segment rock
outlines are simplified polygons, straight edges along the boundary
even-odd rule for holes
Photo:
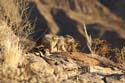
[[[104,83],[104,80],[103,82],[102,77],[96,74],[90,73],[85,73],[87,74],[83,74],[75,76],[65,80],[62,82],[60,83]]]
[[[62,52],[64,53],[59,53],[63,56],[64,56],[77,60],[77,63],[82,62],[81,64],[85,64],[91,66],[95,66],[100,65],[100,62],[97,60],[91,57],[89,57],[93,55],[89,54],[78,52],[66,53],[68,52]]]
[[[22,64],[24,64],[25,65],[20,65],[20,67],[16,70],[12,72],[8,70],[1,69],[0,72],[0,81],[1,83],[5,83],[10,81],[10,83],[13,83],[17,81],[20,83],[106,83],[124,83],[125,81],[125,75],[119,74],[121,73],[118,69],[114,69],[103,67],[99,65],[95,64],[94,65],[88,64],[86,64],[88,59],[89,60],[90,60],[92,59],[87,56],[85,58],[86,63],[81,61],[81,64],[77,63],[77,61],[80,61],[75,58],[72,58],[65,56],[60,55],[62,54],[53,54],[50,56],[35,56],[35,54],[33,54],[29,53],[24,55],[25,59],[24,59]],[[85,61],[82,59],[80,59],[81,55],[79,55],[80,56],[79,59]],[[93,61],[94,61],[94,57],[92,60]],[[3,78],[4,75],[4,80]],[[79,53],[75,53],[77,54]],[[84,55],[83,56],[84,58]],[[78,55],[77,56],[78,57]]]
[[[114,75],[109,75],[104,78],[104,79],[106,82],[107,83],[125,83],[125,73],[124,75],[122,74],[112,74]]]
[[[41,73],[47,74],[51,74],[51,76],[54,72],[54,70],[51,65],[48,64],[45,60],[41,58],[39,61],[36,61],[32,63],[30,63],[30,68],[34,73],[39,74],[43,74]],[[37,56],[36,55],[36,57],[37,57]]]
[[[122,74],[122,71],[118,70],[114,70],[110,68],[106,67],[96,66],[90,66],[89,68],[90,70],[88,71],[93,72],[100,73],[101,74],[106,75],[109,74],[107,75],[112,74]]]
[[[54,73],[58,80],[68,79],[66,78],[73,76],[74,76],[78,74],[79,74],[78,67],[78,66],[75,61],[67,57],[59,55],[60,54],[53,54],[53,55],[46,57],[46,58],[48,62],[54,69]]]
[[[51,66],[44,61],[39,61],[41,62],[35,62],[30,64],[30,66],[31,70],[35,73],[42,73],[53,74],[54,70]]]

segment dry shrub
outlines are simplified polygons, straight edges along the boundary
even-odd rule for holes
[[[13,30],[15,34],[22,37],[26,37],[26,38],[31,34],[33,33],[33,29],[35,28],[32,28],[36,25],[33,23],[32,24],[30,20],[29,19],[30,13],[30,9],[28,12],[28,4],[24,1],[26,0],[1,0],[0,3],[0,10],[1,8],[0,15],[0,19],[6,22]]]
[[[32,26],[32,25],[28,18],[28,15],[26,11],[27,11],[25,2],[23,1],[25,0],[0,0],[0,47],[1,45],[0,49],[2,49],[2,54],[4,59],[4,63],[7,67],[8,66],[16,68],[17,67],[19,62],[21,61],[22,57],[22,50],[23,52],[22,48],[24,48],[20,44],[21,37],[26,38],[30,35],[32,28],[31,30]]]
[[[25,5],[23,1],[21,0],[22,1],[12,0],[0,0],[0,9],[1,7],[0,14],[0,43],[1,47],[0,47],[2,50],[2,55],[4,59],[4,63],[6,67],[7,66],[11,67],[16,68],[21,60],[22,56],[22,50],[23,52],[22,48],[23,48],[19,43],[20,39],[21,40],[18,36],[23,36],[20,34],[25,34],[23,35],[26,39],[28,33],[30,32],[21,33],[23,32],[25,28],[33,28],[30,26],[31,24],[28,20],[27,18],[24,18],[24,14],[26,9],[25,10]]]
[[[117,63],[120,64],[125,64],[125,48],[122,48],[121,51],[117,48],[113,48],[109,45],[107,41],[98,39],[94,39],[92,43],[92,49],[94,53],[100,56],[105,57],[110,60],[112,60],[112,61]]]
[[[123,47],[120,51],[118,48],[112,49],[112,51],[113,57],[110,59],[117,63],[123,65],[125,65],[125,48]]]
[[[25,0],[0,0],[0,20],[2,21],[0,25],[1,26],[3,30],[0,30],[1,31],[3,31],[0,34],[0,38],[4,38],[1,40],[5,40],[5,37],[9,37],[6,39],[10,39],[13,43],[15,41],[15,36],[17,37],[19,38],[19,43],[21,43],[21,45],[27,49],[28,47],[30,50],[31,46],[31,44],[29,48],[28,46],[30,45],[28,43],[32,44],[31,43],[33,42],[29,40],[32,40],[32,34],[34,33],[35,21],[33,24],[29,19],[30,15],[30,11],[32,11],[28,9],[28,2],[27,4]],[[16,35],[14,36],[12,35]]]
[[[99,55],[103,57],[108,57],[109,52],[111,49],[109,45],[105,40],[95,39],[94,39],[92,43],[92,49],[94,53]]]
[[[111,60],[121,65],[125,65],[125,52],[124,48],[121,50],[117,48],[113,48],[115,49],[111,49],[109,56],[110,56],[110,60]]]
[[[94,39],[92,43],[92,49],[94,53],[100,56],[105,57],[116,62],[115,58],[116,50],[111,48],[107,41],[106,40]]]

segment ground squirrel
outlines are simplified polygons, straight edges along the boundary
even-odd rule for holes
[[[47,47],[50,51],[50,53],[63,52],[69,52],[76,51],[77,50],[77,46],[78,44],[72,36],[68,35],[67,35],[63,37],[64,36],[59,36],[51,34],[49,34],[45,35],[45,36],[42,41],[42,42],[46,49]]]

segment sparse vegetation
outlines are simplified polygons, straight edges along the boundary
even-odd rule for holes
[[[94,53],[103,57],[108,57],[106,58],[110,57],[108,55],[111,50],[111,48],[109,44],[104,40],[96,39],[94,39],[92,43],[92,49]]]
[[[125,63],[125,48],[124,46],[121,50],[121,60],[124,65]]]
[[[116,74],[120,74],[120,75],[124,74],[125,68],[125,49],[124,44],[122,49],[117,47],[113,47],[112,44],[103,38],[104,40],[98,38],[94,38],[93,35],[90,35],[87,24],[95,24],[103,26],[103,29],[106,30],[105,26],[106,27],[110,28],[117,33],[119,38],[123,37],[125,34],[125,28],[124,21],[116,16],[111,12],[104,6],[96,0],[59,0],[61,1],[55,0],[32,0],[34,1],[28,0],[0,0],[0,83],[52,83],[50,82],[58,83],[69,83],[73,79],[77,83],[83,83],[89,82],[89,80],[94,82],[103,81],[102,76],[104,79],[106,75]],[[86,81],[86,79],[91,76],[92,77],[94,71],[98,76],[91,80],[90,79]],[[69,26],[65,29],[71,32],[68,34],[63,31],[64,26]],[[89,49],[90,53],[86,53],[86,50],[80,50],[87,45],[86,49]],[[63,34],[58,32],[62,30]],[[44,29],[44,27],[46,27],[47,32]],[[89,76],[87,78],[83,75]],[[44,31],[46,32],[42,32],[42,28]],[[98,80],[93,79],[99,79]],[[60,20],[61,17],[61,22]],[[36,32],[41,32],[39,33]]]
[[[4,63],[2,63],[6,65],[4,66],[8,66],[13,68],[17,68],[22,59],[23,55],[23,53],[21,52],[23,52],[21,47],[20,46],[18,41],[16,42],[12,42],[12,41],[8,39],[9,40],[5,40],[3,43],[3,55]]]
[[[100,56],[108,58],[108,59],[113,61],[119,64],[123,64],[121,65],[125,64],[125,62],[124,64],[125,60],[124,57],[125,59],[124,52],[124,46],[121,50],[117,48],[112,48],[111,45],[107,44],[109,43],[104,40],[95,39],[94,41],[93,39],[92,47],[92,51],[93,49],[94,53]]]
[[[14,32],[17,36],[26,37],[26,38],[33,33],[33,25],[34,27],[33,23],[30,22],[29,19],[30,12],[28,12],[28,8],[26,3],[25,1],[11,0],[7,1],[9,0],[2,0],[0,4],[1,12],[0,10],[1,15],[0,13],[0,19],[5,22],[6,22],[6,23]]]

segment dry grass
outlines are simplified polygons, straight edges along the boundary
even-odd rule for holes
[[[11,41],[14,41],[12,42],[17,41],[18,38],[11,29],[11,27],[9,27],[5,21],[0,21],[0,42],[3,42],[4,40],[11,39]]]
[[[8,0],[10,1],[6,0],[1,0],[0,3],[0,9],[1,7],[0,15],[0,19],[6,22],[13,30],[16,35],[27,38],[27,37],[33,33],[33,31],[35,24],[30,22],[29,20],[30,12],[32,10],[28,10],[28,4],[23,0],[19,1],[21,0]]]
[[[25,43],[21,45],[26,48],[23,49],[27,48],[31,48],[26,46],[28,46],[27,43],[28,41],[30,44],[30,40],[29,39],[33,40],[32,39],[32,34],[36,32],[34,32],[35,25],[35,21],[33,24],[29,19],[30,15],[30,11],[32,11],[28,9],[28,3],[25,2],[25,0],[1,0],[0,3],[0,21],[1,19],[0,26],[1,29],[0,30],[1,31],[0,36],[0,40],[4,40],[9,39],[13,42],[15,42],[15,38],[18,39],[19,37],[19,43],[23,43],[21,42]]]
[[[0,37],[0,45],[2,46],[2,50],[4,62],[5,65],[12,67],[17,67],[18,64],[20,60],[22,55],[22,51],[21,46],[20,48],[18,41],[19,43],[19,38],[15,35],[11,29],[12,28],[8,26],[6,22],[2,21],[1,20],[0,27],[0,32],[1,30]]]
[[[89,52],[90,50],[91,54],[95,54],[94,53],[92,49],[92,40],[91,36],[89,36],[87,32],[86,25],[84,23],[84,30],[87,43],[87,45],[89,49]]]
[[[0,2],[1,10],[2,14],[1,12],[1,18],[10,24],[18,23],[22,21],[22,20],[21,16],[19,12],[19,8],[17,4],[16,5],[16,0],[1,0]]]
[[[28,18],[28,14],[27,10],[26,6],[27,7],[25,2],[21,0],[22,1],[14,0],[0,0],[0,46],[3,46],[1,47],[0,48],[1,49],[2,49],[3,56],[4,60],[4,64],[7,66],[13,67],[16,68],[21,60],[22,58],[23,47],[20,44],[21,37],[23,37],[23,39],[28,37],[31,33],[32,29],[32,25]]]
[[[22,60],[22,50],[18,43],[19,42],[14,43],[10,40],[9,39],[3,42],[4,47],[3,52],[4,64],[7,66],[16,68],[21,60]]]

